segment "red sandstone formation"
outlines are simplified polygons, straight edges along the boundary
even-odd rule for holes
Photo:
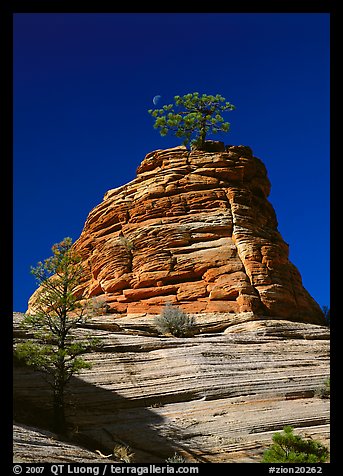
[[[207,151],[194,150],[178,147],[150,152],[137,169],[137,177],[127,184],[107,192],[103,201],[90,212],[80,237],[74,245],[82,256],[87,275],[80,290],[82,298],[100,297],[108,303],[110,312],[121,313],[159,313],[166,302],[173,302],[189,313],[238,312],[252,311],[257,314],[292,320],[323,324],[323,317],[320,307],[303,287],[300,273],[288,258],[288,248],[277,229],[277,220],[273,207],[267,199],[271,187],[262,161],[254,157],[250,148],[243,146],[225,146],[221,143],[210,143]]]

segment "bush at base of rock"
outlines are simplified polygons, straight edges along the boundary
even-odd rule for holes
[[[155,318],[155,322],[156,326],[161,333],[165,335],[172,335],[176,337],[189,337],[193,335],[195,322],[193,317],[190,316],[183,312],[180,308],[167,303],[163,309],[161,314]]]

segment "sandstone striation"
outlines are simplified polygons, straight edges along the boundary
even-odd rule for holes
[[[330,399],[322,398],[320,390],[329,376],[329,331],[328,327],[277,319],[264,319],[234,324],[222,332],[203,334],[190,338],[159,337],[145,331],[134,330],[124,318],[106,315],[90,319],[89,325],[74,331],[75,340],[83,339],[87,336],[98,337],[103,344],[98,350],[84,356],[93,366],[71,379],[66,390],[66,411],[71,439],[92,451],[87,453],[67,448],[64,454],[67,462],[79,455],[80,461],[89,461],[92,453],[95,462],[99,456],[97,449],[108,456],[118,444],[129,448],[134,455],[133,462],[162,462],[177,452],[189,462],[216,462],[239,463],[260,462],[263,451],[271,444],[273,433],[288,425],[294,426],[296,433],[318,440],[328,446],[330,435]],[[16,365],[14,371],[14,414],[16,421],[47,428],[52,413],[51,392],[41,374],[26,367]],[[31,461],[37,461],[48,451],[43,461],[50,461],[54,445],[56,458],[63,462],[62,447],[56,442],[43,442],[41,430],[38,435],[28,435],[31,448]],[[26,455],[21,430],[15,434],[15,453],[19,461]],[[16,314],[14,330],[15,343],[27,338],[26,332],[19,328],[21,316]],[[118,321],[123,328],[117,331],[111,326]]]
[[[303,287],[300,273],[288,258],[289,251],[277,228],[277,220],[273,207],[267,198],[270,191],[270,184],[264,164],[245,146],[225,146],[221,143],[210,143],[206,151],[188,150],[184,147],[153,151],[146,156],[137,170],[137,177],[127,184],[107,192],[103,201],[90,212],[81,235],[75,244],[83,259],[86,275],[79,292],[82,299],[99,298],[107,302],[109,312],[120,314],[158,314],[166,302],[175,303],[187,312],[198,313],[229,313],[234,314],[246,312],[304,322],[323,323],[324,319],[320,307]],[[34,311],[34,294],[29,303],[29,312]]]
[[[48,431],[37,428],[15,423],[13,426],[13,463],[91,463],[103,463],[105,460],[96,453],[89,451],[84,448],[75,445],[68,442],[61,441],[57,435]]]

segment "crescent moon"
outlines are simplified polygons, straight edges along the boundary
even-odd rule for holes
[[[157,104],[161,98],[161,95],[157,95],[155,96],[154,96],[153,100],[153,104],[156,105],[157,105]]]

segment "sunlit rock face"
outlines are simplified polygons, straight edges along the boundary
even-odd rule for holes
[[[138,168],[136,178],[127,184],[107,192],[102,202],[90,212],[80,237],[74,247],[81,253],[86,273],[85,279],[79,291],[83,298],[98,298],[106,301],[108,312],[123,314],[158,314],[167,302],[173,303],[190,313],[233,313],[252,312],[259,315],[320,324],[324,322],[322,311],[303,286],[300,273],[288,258],[289,251],[277,228],[276,214],[268,198],[270,186],[265,167],[261,160],[253,156],[252,150],[245,146],[226,146],[222,143],[207,142],[205,150],[188,150],[184,147],[153,151],[146,156]],[[34,296],[30,299],[29,308],[34,305]]]

